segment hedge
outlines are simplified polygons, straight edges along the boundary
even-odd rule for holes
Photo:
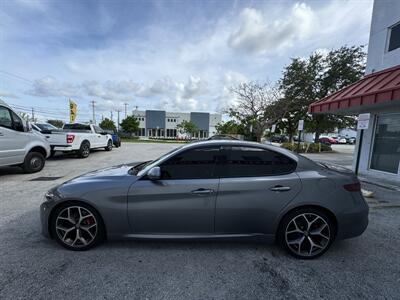
[[[332,149],[330,145],[328,145],[320,143],[300,143],[300,148],[299,152],[302,153],[310,153],[327,152],[332,151]],[[282,144],[281,143],[281,147],[293,151],[297,151],[298,143],[293,143],[287,142]]]

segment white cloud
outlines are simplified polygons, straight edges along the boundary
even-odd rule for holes
[[[275,52],[287,47],[292,46],[295,41],[302,39],[310,35],[316,22],[316,18],[310,7],[303,3],[297,4],[292,7],[291,12],[288,17],[276,19],[271,18],[268,14],[253,8],[245,8],[240,15],[240,25],[230,36],[228,42],[229,46],[244,53],[257,54],[264,54],[270,52]]]
[[[61,83],[53,77],[48,76],[43,78],[35,80],[32,85],[32,89],[28,90],[26,94],[34,96],[45,97],[71,97],[79,95],[79,89],[76,85],[69,83]]]

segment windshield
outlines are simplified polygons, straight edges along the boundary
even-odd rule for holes
[[[46,124],[48,123],[44,124],[34,124],[42,130],[51,130],[58,129],[58,128],[50,124]]]
[[[140,176],[144,175],[148,170],[155,166],[156,166],[167,157],[180,150],[183,146],[178,146],[180,147],[175,148],[161,156],[157,159],[156,160],[147,162],[144,166],[138,165],[140,169],[137,175]]]

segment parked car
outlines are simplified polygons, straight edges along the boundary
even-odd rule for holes
[[[118,134],[118,133],[114,128],[113,130],[107,129],[109,130],[104,130],[104,131],[112,136],[113,145],[118,148],[119,147],[121,146],[121,139]]]
[[[270,138],[270,142],[281,143],[288,142],[289,140],[287,136],[283,135],[275,135]]]
[[[337,144],[337,142],[334,138],[328,137],[320,137],[318,141],[321,143],[329,145],[333,144]]]
[[[50,144],[53,156],[56,151],[61,151],[65,153],[72,152],[77,153],[78,157],[85,158],[89,156],[91,149],[103,148],[107,151],[111,151],[113,146],[112,136],[96,125],[90,124],[75,123],[71,124],[65,124],[62,131],[52,131],[44,134]]]
[[[214,135],[210,137],[206,140],[238,140],[238,139],[232,136],[228,135]]]
[[[351,138],[347,138],[347,143],[350,144],[355,144],[356,142],[356,138],[354,137],[349,137]]]
[[[72,250],[87,250],[105,239],[167,239],[171,238],[186,239],[251,239],[268,242],[278,241],[291,255],[301,258],[315,258],[327,251],[333,241],[357,236],[363,233],[368,223],[368,207],[360,191],[360,182],[351,170],[317,163],[280,147],[251,142],[220,140],[213,140],[184,145],[154,160],[113,167],[88,173],[51,189],[46,195],[40,209],[43,234],[54,239],[65,248]]]
[[[347,139],[345,137],[341,136],[336,139],[336,140],[338,144],[346,144],[347,143]]]
[[[45,165],[45,160],[50,154],[50,145],[42,135],[33,133],[29,123],[25,121],[10,107],[4,101],[0,100],[0,166],[8,166],[12,165],[21,166],[26,173],[32,173],[41,171]]]

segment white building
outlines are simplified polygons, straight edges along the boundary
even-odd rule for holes
[[[365,77],[357,82],[310,105],[310,113],[329,113],[351,115],[358,115],[362,113],[370,113],[368,128],[357,132],[357,142],[353,164],[354,170],[358,170],[359,175],[375,181],[388,181],[400,186],[400,0],[375,0],[373,9],[366,72]]]
[[[194,138],[204,139],[212,136],[216,134],[215,126],[221,122],[221,114],[212,114],[204,112],[192,112],[188,113],[184,112],[169,112],[158,110],[148,110],[144,111],[134,110],[133,114],[139,121],[139,129],[138,136],[146,138],[169,138],[173,139],[178,138],[182,138],[186,137],[177,130],[177,125],[184,121],[191,121],[198,127],[198,133],[195,134]]]

